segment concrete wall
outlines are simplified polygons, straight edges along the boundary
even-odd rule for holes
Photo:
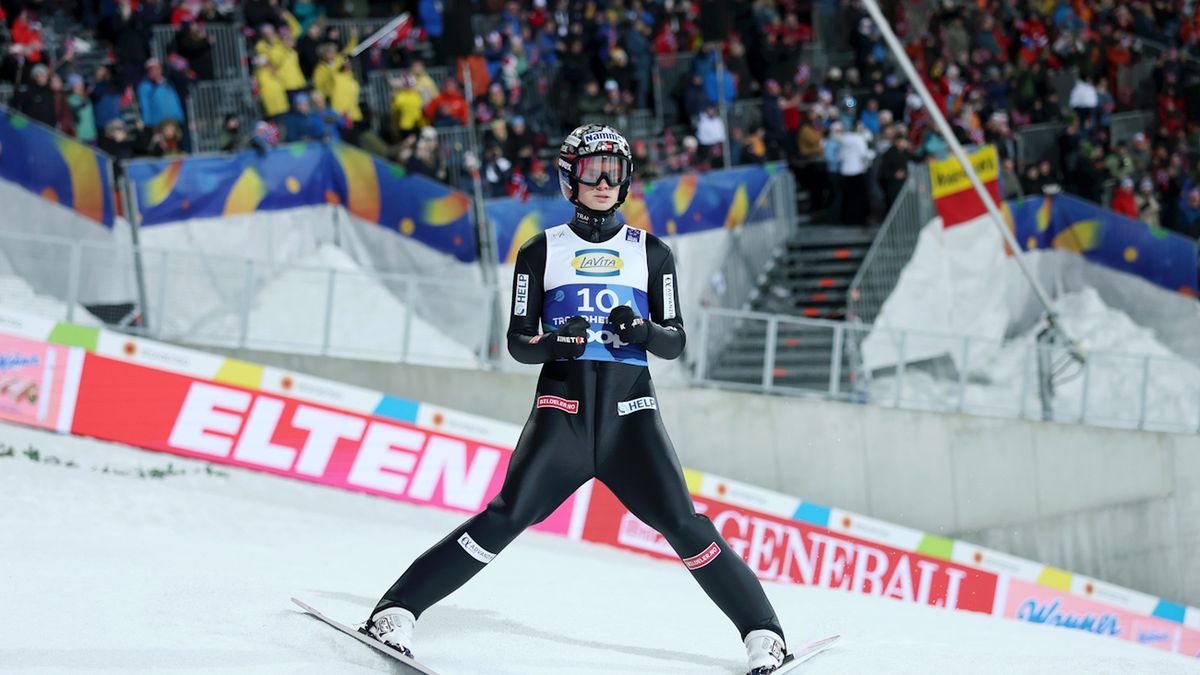
[[[802,398],[744,394],[711,389],[659,387],[659,407],[684,465],[930,532],[963,539],[1177,601],[1200,606],[1200,437],[885,408]],[[235,350],[228,355],[325,377],[520,424],[530,411],[535,381],[534,373],[504,373],[371,363],[293,355]]]

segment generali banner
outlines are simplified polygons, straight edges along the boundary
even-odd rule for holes
[[[759,578],[770,581],[807,585],[897,599],[902,601],[993,614],[998,575],[837,533],[803,522],[771,515],[693,495],[697,511],[708,516],[735,553],[742,557]],[[663,537],[628,511],[608,489],[598,483],[593,490],[583,538],[670,559],[680,558]],[[684,552],[685,557],[702,552]]]

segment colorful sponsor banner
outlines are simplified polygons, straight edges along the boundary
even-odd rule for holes
[[[0,178],[10,181],[43,198],[57,203],[111,229],[114,221],[114,185],[109,158],[90,147],[30,120],[20,114],[4,111],[0,115]]]
[[[932,194],[937,210],[943,221],[943,226],[947,228],[978,217],[987,212],[983,201],[973,187],[961,163],[954,155],[941,160],[929,160]],[[997,205],[1001,203],[999,188],[999,159],[995,146],[988,145],[969,151],[968,156],[979,178]]]
[[[685,234],[719,228],[733,228],[742,225],[772,176],[782,168],[779,164],[766,164],[664,178],[640,186],[634,185],[617,217],[637,228],[661,235]],[[499,262],[513,263],[521,244],[546,229],[570,221],[575,208],[559,196],[524,201],[512,199],[492,200],[485,204],[486,216],[495,229]]]
[[[140,447],[406,501],[472,513],[482,510],[501,486],[512,451],[401,422],[231,386],[88,354],[82,371],[71,432]],[[535,529],[562,535],[569,534],[577,499],[573,496]]]
[[[64,393],[71,354],[70,349],[0,333],[0,419],[36,427],[51,429],[58,429],[60,416],[69,415],[72,409],[69,393],[64,408]]]
[[[142,226],[150,226],[196,218],[211,218],[332,203],[344,205],[354,216],[394,231],[467,262],[477,259],[470,196],[421,176],[407,176],[403,168],[345,144],[297,143],[276,148],[262,154],[250,149],[231,155],[136,161],[127,164],[127,172],[135,187]]]
[[[998,576],[951,562],[889,547],[796,520],[774,516],[702,497],[693,497],[698,512],[708,516],[736,554],[743,558],[759,578],[770,581],[816,586],[962,610],[992,613]],[[613,545],[671,559],[681,559],[663,537],[628,511],[606,487],[598,485],[592,492],[589,515],[583,534],[585,540]],[[710,551],[683,552],[687,561],[709,563],[715,554]]]
[[[1126,217],[1081,199],[1064,194],[1052,196],[1033,196],[1009,202],[1008,207],[1015,238],[1023,250],[1061,250],[1077,253],[1094,263],[1137,276],[1169,290],[1194,297],[1198,296],[1197,279],[1197,244],[1195,240]]]
[[[1182,653],[1191,656],[1200,656],[1200,631],[1188,628],[1181,624],[1155,617],[1138,614],[1057,589],[1017,579],[1011,579],[1008,584],[1007,597],[1004,603],[1003,616],[1028,623],[1072,629],[1130,641],[1165,651]]]

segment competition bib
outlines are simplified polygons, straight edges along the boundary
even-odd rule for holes
[[[613,237],[606,242],[594,243],[582,240],[565,224],[546,230],[547,246],[546,267],[544,271],[543,328],[547,332],[556,330],[572,316],[582,316],[590,322],[587,345],[581,359],[620,362],[647,366],[646,352],[643,346],[623,343],[607,322],[610,312],[619,305],[629,305],[646,321],[650,320],[647,291],[648,273],[644,232],[626,225]]]

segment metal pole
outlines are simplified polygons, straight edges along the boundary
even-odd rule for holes
[[[964,409],[965,403],[967,372],[967,365],[969,357],[970,336],[964,336],[962,347],[962,359],[959,368],[959,377],[958,381],[959,391],[959,395],[956,410],[961,413]]]
[[[409,353],[411,334],[411,330],[413,319],[413,300],[415,296],[415,277],[408,275],[406,279],[405,304],[405,321],[402,336],[402,350],[401,359],[403,363],[409,361]]]
[[[896,370],[895,396],[894,407],[900,407],[900,403],[901,399],[906,366],[905,361],[905,352],[907,332],[901,332],[898,350]]]
[[[67,302],[67,311],[65,320],[68,324],[74,321],[75,307],[79,300],[80,270],[82,262],[82,242],[74,241],[71,246],[68,275]]]
[[[246,272],[244,290],[242,294],[242,301],[240,321],[239,340],[238,344],[239,348],[245,348],[247,340],[250,309],[252,303],[254,274],[254,261],[251,259],[246,259]]]
[[[475,215],[475,230],[478,244],[477,248],[480,259],[481,276],[486,288],[490,289],[489,293],[491,305],[490,320],[486,330],[486,344],[485,351],[489,362],[498,362],[500,358],[501,333],[500,318],[503,314],[500,309],[507,304],[499,298],[498,269],[499,260],[492,229],[487,218],[479,167],[483,164],[477,141],[477,131],[473,105],[469,106],[468,123],[468,149],[476,156],[477,166],[471,170],[473,197],[473,208]],[[473,90],[470,68],[463,71],[464,85],[468,93]]]
[[[921,99],[926,109],[959,162],[976,192],[980,197],[988,212],[994,225],[1014,253],[1013,257],[1046,311],[1048,323],[1061,332],[1056,320],[1056,315],[1051,306],[1049,296],[1034,276],[1027,263],[1019,253],[1021,249],[1013,234],[1009,231],[996,204],[981,182],[968,157],[936,103],[881,12],[876,0],[862,0],[862,4],[871,16],[892,53]],[[1076,343],[1068,338],[1073,356],[1081,360],[1083,356]]]
[[[1088,405],[1090,382],[1090,369],[1092,361],[1089,359],[1084,362],[1084,370],[1082,388],[1080,416],[1079,421],[1084,422],[1086,418],[1086,412]]]
[[[711,309],[706,309],[701,311],[700,320],[699,353],[697,358],[696,367],[697,379],[703,382],[707,379],[707,366],[709,346],[711,313]]]
[[[719,115],[725,127],[725,132],[722,139],[723,167],[727,169],[731,167],[731,149],[729,137],[731,128],[728,113],[728,106],[725,100],[724,91],[724,82],[725,70],[719,42],[715,50],[716,62],[717,94]]]
[[[121,168],[121,177],[118,182],[118,186],[123,188],[127,219],[130,226],[130,234],[133,247],[134,269],[141,315],[142,327],[140,331],[144,334],[148,334],[150,326],[148,318],[148,306],[144,268],[140,238],[141,217],[137,199],[137,190],[135,185],[125,174],[123,162]],[[110,165],[110,176],[113,170]]]
[[[840,384],[842,360],[842,356],[844,349],[844,340],[845,324],[839,321],[834,327],[829,384],[829,389],[830,395],[835,397],[840,394]]]
[[[1146,417],[1150,363],[1150,358],[1148,355],[1143,357],[1142,379],[1138,422],[1137,429],[1144,429]]]
[[[325,306],[324,321],[322,343],[320,354],[327,357],[330,345],[333,320],[333,310],[337,272],[334,268],[328,271],[327,290],[327,294]]]
[[[771,389],[774,385],[774,372],[776,356],[778,321],[778,315],[771,315],[767,321],[767,329],[762,378],[762,382],[764,389]]]
[[[166,314],[167,300],[167,288],[169,277],[167,261],[170,252],[166,249],[162,249],[160,257],[161,259],[159,271],[159,276],[160,286],[158,294],[158,302],[156,307],[159,312],[158,318],[162,318]],[[166,321],[157,321],[158,331],[156,335],[161,337],[163,332],[162,327]]]

